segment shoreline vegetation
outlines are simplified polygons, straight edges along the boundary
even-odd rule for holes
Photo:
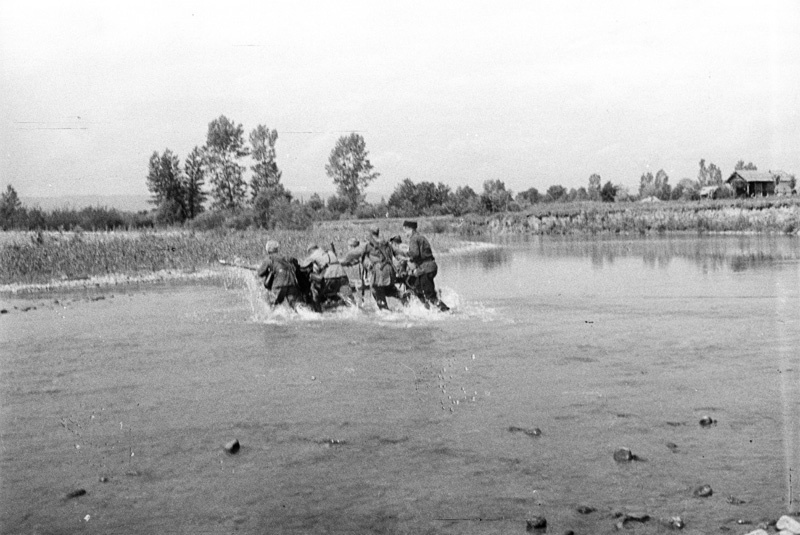
[[[368,226],[377,224],[387,236],[398,233],[403,219],[318,221],[310,230],[245,230],[217,229],[209,231],[186,230],[179,227],[139,231],[85,232],[4,232],[0,234],[0,293],[43,291],[56,288],[90,287],[181,279],[197,279],[215,277],[223,267],[218,261],[223,260],[255,266],[263,259],[263,246],[267,239],[278,239],[284,253],[298,258],[304,256],[307,244],[332,245],[342,253],[350,236],[365,239]],[[481,215],[420,217],[421,232],[429,237],[437,255],[458,254],[483,246],[473,240],[502,235],[547,235],[584,236],[623,235],[642,236],[672,233],[774,233],[800,235],[800,200],[793,198],[760,199],[667,203],[605,203],[593,202],[538,205],[527,211]]]
[[[339,253],[347,250],[346,241],[353,236],[363,238],[367,227],[340,225],[338,229],[313,229],[309,231],[217,231],[201,232],[177,230],[93,232],[4,232],[0,238],[0,293],[12,294],[60,289],[76,289],[140,283],[156,283],[179,279],[196,280],[212,278],[231,268],[221,264],[220,260],[255,267],[264,259],[264,243],[269,239],[277,239],[284,253],[299,258],[305,256],[307,246],[311,243],[334,247]],[[430,235],[433,248],[438,255],[460,254],[491,245],[465,241],[461,237],[447,234]],[[383,231],[388,233],[391,226],[382,224]]]

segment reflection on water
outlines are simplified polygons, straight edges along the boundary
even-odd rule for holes
[[[471,267],[480,266],[483,270],[488,271],[501,266],[507,263],[511,260],[512,256],[511,252],[505,248],[489,248],[465,255],[461,255],[452,257],[451,261],[460,267]]]
[[[772,266],[784,262],[797,261],[800,257],[800,240],[793,236],[755,236],[657,237],[637,239],[599,239],[590,241],[581,239],[538,237],[537,254],[544,257],[588,257],[594,267],[599,268],[613,264],[617,258],[641,257],[645,266],[652,268],[667,268],[674,257],[690,260],[705,272],[729,269],[735,272]]]

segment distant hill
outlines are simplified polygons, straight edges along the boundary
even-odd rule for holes
[[[115,208],[122,211],[131,212],[153,209],[153,205],[148,203],[150,195],[66,195],[54,197],[20,197],[22,204],[27,207],[38,207],[44,210],[51,210],[59,208],[82,209],[88,207],[96,207]]]

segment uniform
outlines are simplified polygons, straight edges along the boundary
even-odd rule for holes
[[[439,300],[435,286],[434,279],[438,272],[438,266],[433,255],[431,247],[427,239],[416,231],[416,223],[412,223],[413,227],[407,222],[403,225],[411,229],[411,234],[408,239],[408,251],[409,261],[414,267],[409,282],[413,292],[423,303],[427,307],[433,304],[443,311],[449,310],[449,307]]]
[[[353,304],[352,292],[346,272],[333,251],[325,251],[318,247],[314,247],[310,250],[310,255],[299,264],[302,269],[313,265],[316,271],[310,275],[312,282],[312,294],[315,305],[319,307],[326,298],[333,295],[338,295],[343,301]]]
[[[260,266],[257,270],[257,276],[263,279],[263,284],[267,289],[277,293],[273,305],[278,305],[286,301],[293,309],[299,297],[297,279],[294,266],[291,260],[274,252],[269,254],[267,258]]]
[[[365,246],[359,244],[358,240],[352,240],[349,244],[350,248],[340,262],[344,269],[347,276],[352,291],[357,293],[361,292],[362,296],[367,284],[365,277],[366,262],[362,262]]]
[[[396,280],[394,252],[390,244],[373,232],[364,249],[364,256],[369,262],[371,266],[370,275],[370,283],[372,287],[372,293],[379,308],[388,310],[386,297],[394,297],[405,302],[405,298],[399,291],[395,285]]]

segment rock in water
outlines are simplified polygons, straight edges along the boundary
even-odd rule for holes
[[[706,415],[707,416],[703,416],[700,420],[699,423],[701,427],[709,427],[716,424],[718,422],[717,421]]]
[[[670,529],[679,530],[684,528],[685,524],[680,516],[672,516],[674,517],[665,518],[661,519],[661,524]]]
[[[777,521],[776,526],[778,530],[785,531],[783,530],[789,531],[796,535],[800,535],[800,523],[798,520],[791,517],[787,515],[784,515]]]
[[[693,495],[697,497],[708,497],[712,496],[713,492],[712,488],[708,485],[700,485],[693,490]]]
[[[230,454],[235,454],[239,451],[240,447],[240,443],[239,443],[238,439],[234,439],[234,440],[227,443],[224,446],[225,451]]]
[[[512,433],[515,433],[519,432],[523,433],[528,436],[533,437],[538,437],[542,435],[541,429],[537,428],[524,428],[516,426],[509,426],[508,431]]]
[[[637,459],[636,457],[629,448],[619,448],[614,452],[613,457],[615,461],[620,463],[625,462],[629,462]]]
[[[547,528],[547,522],[545,517],[541,516],[534,516],[526,520],[526,531],[543,530]]]

